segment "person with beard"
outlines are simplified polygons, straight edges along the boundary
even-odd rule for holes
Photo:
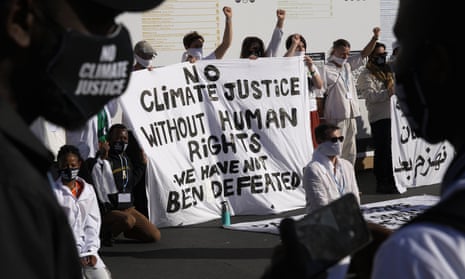
[[[163,0],[33,0],[27,1],[1,0],[0,19],[0,135],[0,211],[2,215],[2,228],[0,232],[0,243],[3,255],[0,267],[4,278],[82,278],[81,266],[73,235],[67,219],[52,190],[53,181],[49,172],[54,156],[32,132],[29,126],[38,116],[67,129],[80,127],[93,115],[100,111],[107,102],[123,94],[127,86],[132,70],[133,55],[129,33],[124,26],[115,22],[115,18],[125,11],[141,12],[155,8]],[[114,67],[115,76],[99,75],[94,70],[104,66]]]
[[[395,94],[394,79],[394,74],[386,60],[387,56],[386,50],[386,46],[382,43],[377,42],[374,49],[370,55],[365,67],[361,72],[357,81],[357,87],[362,96],[365,98],[366,107],[371,130],[371,135],[375,149],[374,154],[373,170],[376,181],[376,192],[386,194],[394,194],[398,193],[395,183],[392,162],[391,139],[391,96]]]
[[[100,234],[101,218],[96,194],[92,185],[78,175],[80,169],[83,161],[78,148],[72,145],[64,145],[59,149],[57,157],[59,178],[55,181],[54,189],[57,199],[67,216],[76,241],[76,247],[79,254],[83,274],[84,278],[107,279],[111,278],[111,274],[99,254],[100,244]]]
[[[146,160],[134,160],[137,158],[130,158],[126,152],[129,140],[129,136],[128,129],[122,124],[115,124],[110,127],[108,135],[109,148],[100,150],[99,155],[94,163],[88,163],[93,166],[91,172],[93,183],[97,193],[101,209],[102,219],[102,240],[104,246],[113,246],[113,238],[123,233],[126,238],[137,240],[143,242],[156,242],[160,240],[161,236],[160,232],[156,226],[149,221],[147,217],[136,209],[134,205],[134,188],[145,175],[146,169]]]
[[[322,123],[315,128],[315,135],[318,145],[314,151],[311,160],[304,168],[302,182],[306,197],[306,212],[309,213],[323,206],[324,206],[348,193],[353,193],[356,197],[358,202],[360,203],[359,191],[354,168],[350,162],[340,157],[341,153],[342,143],[344,139],[340,132],[340,128],[335,125],[328,123]]]

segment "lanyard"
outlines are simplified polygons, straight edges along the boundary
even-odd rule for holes
[[[126,188],[128,183],[129,178],[128,171],[128,167],[127,158],[121,155],[118,155],[120,159],[121,165],[122,177],[123,185],[123,192],[126,192]],[[124,165],[123,163],[124,160]]]
[[[341,197],[343,195],[345,187],[345,182],[343,174],[339,167],[336,166],[336,173],[335,173],[332,171],[330,171],[331,174],[337,187],[338,191]],[[340,173],[341,181],[337,178],[337,173]]]

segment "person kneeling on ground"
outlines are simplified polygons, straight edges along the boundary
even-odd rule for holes
[[[133,189],[138,182],[145,174],[146,166],[145,162],[140,162],[134,161],[127,155],[125,151],[128,145],[128,129],[122,124],[114,124],[110,129],[108,135],[108,145],[103,147],[99,152],[93,163],[88,163],[91,167],[92,179],[98,195],[101,207],[102,217],[102,237],[104,246],[112,246],[113,238],[123,233],[125,237],[145,242],[156,242],[160,240],[161,236],[160,232],[156,226],[149,221],[149,219],[140,212],[136,210],[134,204]]]

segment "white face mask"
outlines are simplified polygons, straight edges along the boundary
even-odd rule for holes
[[[337,57],[333,55],[331,59],[333,61],[340,65],[344,65],[347,61],[347,59]]]
[[[339,156],[341,153],[342,149],[341,142],[337,141],[338,142],[327,141],[318,145],[317,148],[320,152],[327,156]]]
[[[294,56],[300,56],[298,57],[303,56],[305,55],[305,51],[295,51],[294,54]]]
[[[146,68],[149,68],[147,67],[151,66],[152,59],[148,60],[144,59],[136,54],[134,56],[136,61],[141,65]]]
[[[197,60],[201,60],[203,57],[203,52],[202,48],[188,48],[186,52],[187,52],[187,54],[192,56],[196,58]]]

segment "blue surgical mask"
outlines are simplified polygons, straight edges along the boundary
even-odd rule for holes
[[[78,168],[68,168],[70,167],[63,169],[60,170],[60,176],[63,181],[68,182],[75,180],[76,180],[77,177],[80,169]]]
[[[303,56],[305,55],[305,51],[295,51],[294,54],[294,56],[300,56],[298,57]]]

